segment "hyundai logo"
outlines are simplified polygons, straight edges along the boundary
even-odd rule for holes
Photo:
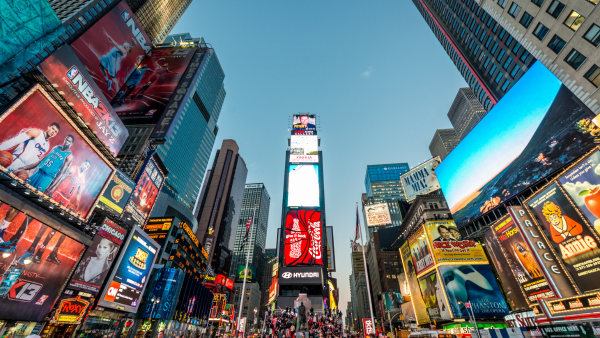
[[[285,272],[283,273],[282,274],[282,278],[288,279],[292,277],[292,273],[290,272]]]

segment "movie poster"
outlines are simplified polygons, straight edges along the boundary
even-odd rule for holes
[[[147,54],[151,51],[152,43],[135,16],[125,1],[120,1],[111,11],[107,13],[95,24],[70,45],[71,47],[95,81],[98,86],[108,100],[112,100],[130,75],[136,68]]]
[[[480,243],[476,241],[463,239],[453,220],[448,221],[428,221],[425,226],[432,246],[435,259],[437,263],[458,262],[488,262]]]
[[[322,238],[321,215],[320,211],[310,210],[288,210],[286,217],[286,222],[284,246],[285,266],[291,266],[301,264],[323,264],[322,249]]]
[[[427,244],[428,240],[427,240],[425,232],[424,227],[420,227],[413,235],[408,238],[408,242],[410,245],[410,249],[412,256],[417,276],[421,274],[421,273],[434,266],[434,261],[428,246]]]
[[[410,291],[411,299],[411,305],[414,310],[417,324],[420,325],[429,323],[429,317],[422,297],[420,291],[415,267],[411,252],[410,246],[408,242],[405,242],[400,249],[401,257]]]
[[[433,273],[419,279],[419,284],[422,296],[428,313],[431,318],[451,319],[450,310],[445,298],[443,290],[436,272]]]
[[[1,236],[3,241],[0,245],[0,273],[4,274],[6,269],[14,263],[10,276],[6,276],[7,280],[2,282],[3,292],[0,302],[0,318],[7,320],[43,321],[46,316],[50,311],[62,288],[86,246],[59,232],[3,203],[0,209],[0,221],[10,221]]]
[[[131,196],[125,208],[125,212],[133,217],[140,226],[144,226],[146,224],[147,220],[150,215],[156,199],[162,187],[164,180],[164,175],[154,160],[150,156],[142,173],[139,177],[134,191]]]
[[[530,208],[551,244],[563,262],[575,283],[583,293],[600,290],[600,258],[600,250],[598,246],[598,239],[595,234],[583,220],[568,198],[559,187],[557,183],[553,183],[526,202]]]
[[[530,305],[537,304],[537,299],[541,297],[554,297],[556,296],[551,289],[540,268],[533,254],[530,250],[520,230],[510,216],[491,226],[492,232],[500,245],[502,253],[511,268],[512,272],[524,291]]]
[[[115,174],[109,182],[97,205],[99,207],[110,212],[119,217],[123,212],[124,208],[130,197],[136,184],[134,181],[118,169],[115,170]]]
[[[472,310],[476,318],[504,317],[510,313],[494,276],[489,265],[485,264],[479,264],[477,265],[443,265],[439,267],[440,276],[444,283],[447,297],[454,317],[463,318],[470,318],[465,303],[470,302]]]
[[[593,226],[597,233],[600,233],[600,151],[597,150],[565,174],[558,179],[567,193],[579,208],[584,215]]]
[[[177,86],[194,55],[199,47],[172,47],[154,49],[151,56],[145,58],[129,77],[110,103],[120,117],[125,120],[133,118],[146,118],[148,123],[156,123],[174,94]]]
[[[501,285],[505,292],[510,307],[514,310],[529,309],[529,305],[522,290],[520,285],[514,275],[513,271],[505,257],[500,246],[493,233],[491,230],[484,233],[483,237],[489,257],[494,266],[501,281]]]
[[[27,182],[31,186],[50,197],[55,203],[60,204],[85,219],[93,208],[102,189],[113,173],[113,169],[99,156],[97,152],[63,116],[57,105],[40,86],[36,85],[3,115],[0,124],[0,165],[14,172],[17,177]]]
[[[442,162],[438,156],[412,169],[408,172],[400,176],[400,180],[404,190],[407,202],[410,202],[415,199],[418,195],[424,195],[436,190],[441,189],[435,173],[435,169]]]

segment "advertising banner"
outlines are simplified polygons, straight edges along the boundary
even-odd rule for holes
[[[415,199],[419,195],[424,195],[436,190],[441,189],[435,173],[435,170],[441,162],[440,157],[436,157],[412,169],[408,172],[400,176],[400,179],[406,196],[406,200],[410,202]]]
[[[336,272],[335,253],[333,235],[333,228],[332,226],[328,226],[326,227],[327,237],[327,242],[326,246],[327,250],[328,263],[327,270],[332,272]]]
[[[288,207],[320,207],[319,165],[289,165],[288,189],[287,204]]]
[[[576,324],[564,325],[559,325],[543,326],[539,328],[544,338],[595,338],[595,334],[592,326],[590,322],[580,325]]]
[[[155,241],[162,247],[164,247],[170,231],[173,224],[173,218],[150,218],[147,223],[144,227],[144,231]]]
[[[375,335],[375,328],[372,322],[372,319],[369,318],[369,319],[364,318],[363,321],[363,333],[366,335],[364,336],[372,334]]]
[[[111,101],[121,87],[147,54],[151,51],[151,41],[143,30],[139,22],[125,1],[120,1],[111,11],[107,13],[95,24],[70,45],[71,47],[95,81],[98,86],[108,100]]]
[[[508,308],[489,265],[485,264],[477,265],[443,265],[439,267],[439,272],[445,286],[446,293],[454,317],[465,318],[469,318],[468,310],[465,306],[466,302],[470,302],[472,310],[476,318],[480,318],[503,317],[509,314]]]
[[[318,136],[292,135],[290,142],[290,162],[294,163],[303,162],[313,162],[318,163]]]
[[[591,120],[587,110],[574,100],[574,94],[566,87],[540,62],[536,62],[510,90],[444,160],[436,169],[436,174],[454,219],[459,227],[464,225],[496,207],[512,196],[528,188],[598,145],[594,141],[599,130]]]
[[[62,299],[57,307],[56,311],[50,322],[54,324],[80,324],[87,310],[90,305],[90,302],[79,297],[74,298]]]
[[[284,267],[279,270],[279,285],[300,284],[298,285],[307,284],[321,284],[323,280],[322,271],[321,266],[310,266],[306,267]]]
[[[135,182],[132,180],[125,174],[119,170],[115,170],[115,174],[109,182],[108,185],[98,203],[98,207],[102,208],[103,210],[107,210],[117,216],[121,216],[125,206],[130,197],[135,186]]]
[[[411,248],[408,242],[405,242],[400,249],[401,257],[403,265],[410,291],[412,307],[414,309],[415,319],[418,325],[426,324],[429,323],[429,317],[422,297],[421,296],[415,266],[411,252]]]
[[[152,286],[148,295],[145,299],[144,306],[141,316],[142,318],[171,319],[173,315],[180,285],[183,280],[184,274],[181,270],[174,268],[161,268],[156,273],[153,280]],[[154,304],[150,301],[152,299],[160,299],[160,303]]]
[[[157,165],[153,158],[150,155],[143,170],[139,177],[135,188],[125,208],[125,212],[130,215],[142,227],[146,222],[151,213],[155,201],[161,189],[164,182],[164,175],[162,171]]]
[[[531,209],[547,238],[576,284],[582,293],[594,291],[600,289],[600,252],[597,235],[588,226],[565,194],[556,183],[553,183],[526,201],[527,206]]]
[[[434,266],[435,263],[428,246],[428,240],[425,233],[424,227],[420,227],[413,235],[408,238],[408,242],[410,245],[410,249],[416,273],[417,276]]]
[[[372,227],[383,225],[387,225],[392,224],[392,222],[389,210],[387,203],[378,203],[380,204],[365,205],[364,208],[366,219],[367,226]]]
[[[62,233],[20,212],[6,204],[2,204],[0,208],[0,219],[10,222],[0,238],[4,241],[0,244],[0,271],[5,279],[1,281],[2,296],[0,300],[0,318],[8,320],[43,321],[50,311],[62,288],[82,254],[85,246],[66,236]],[[10,267],[10,273],[4,275]]]
[[[540,268],[533,254],[530,250],[521,232],[511,217],[507,216],[502,220],[492,225],[491,230],[499,244],[502,252],[515,277],[524,291],[527,300],[530,306],[537,303],[537,299],[541,297],[555,297],[554,293],[551,289]]]
[[[155,258],[160,246],[155,242],[139,227],[134,227],[131,231],[128,239],[117,262],[101,296],[98,305],[133,313],[137,312],[138,306],[154,265]]]
[[[462,239],[455,222],[451,220],[447,221],[430,221],[426,223],[425,227],[432,246],[434,257],[437,263],[448,262],[470,263],[477,262],[486,263],[487,259],[480,243],[476,241]]]
[[[450,309],[446,301],[440,281],[436,272],[435,272],[419,279],[419,284],[424,303],[430,318],[434,318],[451,319]]]
[[[278,279],[277,277],[273,277],[269,291],[269,304],[274,302],[277,299],[278,295]]]
[[[501,285],[505,292],[507,300],[512,310],[520,310],[529,308],[529,304],[526,299],[520,284],[515,277],[512,269],[503,253],[499,243],[491,230],[484,232],[483,238],[486,246],[488,255],[501,281]]]
[[[245,274],[245,270],[247,270],[246,281],[248,283],[252,283],[257,280],[255,279],[259,276],[256,275],[256,267],[252,266],[249,265],[247,269],[245,265],[238,265],[237,268],[237,272],[235,280],[235,282],[243,282]]]
[[[99,195],[113,173],[113,169],[108,163],[78,130],[41,86],[36,85],[24,95],[0,118],[0,166],[12,170],[17,177],[47,196],[52,198],[55,203],[62,205],[79,217],[86,218],[95,205]]]
[[[301,114],[297,115],[293,115],[293,122],[292,135],[317,135],[316,122],[316,116],[311,114]]]
[[[95,132],[97,137],[102,140],[115,157],[123,145],[129,134],[127,130],[92,77],[72,50],[68,45],[62,45],[37,67],[52,85],[57,85],[56,89],[79,115],[88,125],[91,130]]]
[[[571,316],[578,314],[574,312],[588,313],[589,314],[592,310],[600,308],[600,292],[595,292],[582,295],[577,295],[572,297],[559,299],[544,299],[543,301],[550,312],[550,317]]]
[[[395,311],[400,309],[400,306],[403,299],[401,292],[384,292],[382,297],[383,299],[383,303],[386,311],[390,311],[393,309]]]
[[[284,249],[285,266],[291,266],[301,264],[323,264],[322,249],[322,241],[321,212],[313,210],[288,210],[286,217],[286,221]]]

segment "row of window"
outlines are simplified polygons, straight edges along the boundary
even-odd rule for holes
[[[93,6],[75,21],[70,25],[66,27],[67,31],[72,35],[75,35],[77,30],[79,30],[95,17],[97,16],[106,8],[108,3],[109,4],[115,0],[101,0],[100,2]]]

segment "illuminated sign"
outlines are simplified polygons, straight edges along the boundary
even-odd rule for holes
[[[380,204],[365,205],[364,209],[366,218],[367,226],[371,227],[376,226],[392,224],[392,222],[389,210],[387,203],[378,203]]]
[[[296,163],[303,162],[318,162],[318,137],[316,136],[292,135],[290,142],[290,162]]]
[[[316,116],[311,114],[300,114],[296,115],[293,115],[293,122],[292,135],[317,135],[316,122]]]
[[[62,300],[56,311],[55,315],[50,322],[58,324],[80,324],[82,319],[86,312],[90,304],[89,302],[81,299],[78,296],[77,298],[67,299]]]
[[[284,246],[285,265],[290,266],[300,264],[323,264],[322,249],[322,239],[321,212],[313,210],[288,210],[286,217],[285,237]]]
[[[180,226],[186,233],[198,248],[201,248],[199,241],[195,235],[189,227],[185,222],[181,222],[180,225]],[[208,259],[208,255],[204,249],[205,248],[202,248],[203,254],[204,255],[206,259]]]
[[[575,296],[567,298],[557,299],[543,299],[543,301],[550,311],[552,315],[561,314],[577,311],[597,309],[600,308],[600,292],[593,293]]]

